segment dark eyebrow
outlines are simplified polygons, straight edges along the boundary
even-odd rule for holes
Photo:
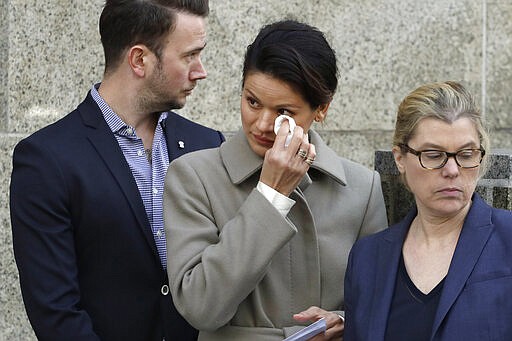
[[[207,41],[206,40],[202,46],[195,49],[192,51],[197,52],[202,51],[207,45]]]
[[[187,55],[195,53],[199,53],[200,52],[206,47],[207,43],[206,41],[202,46],[195,48],[192,49],[184,52],[183,55]]]
[[[248,95],[252,97],[259,102],[259,100],[257,96],[249,89],[245,86],[244,87],[243,91],[248,93]]]

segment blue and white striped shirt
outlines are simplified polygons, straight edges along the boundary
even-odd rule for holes
[[[163,219],[163,196],[164,180],[167,169],[169,165],[169,160],[167,146],[161,122],[167,117],[168,113],[164,112],[160,114],[153,139],[151,158],[152,162],[148,161],[142,139],[138,137],[134,128],[126,124],[112,109],[103,99],[97,91],[99,84],[92,86],[91,93],[92,97],[100,108],[104,118],[117,140],[137,184],[145,209],[163,268],[166,269],[166,243]]]

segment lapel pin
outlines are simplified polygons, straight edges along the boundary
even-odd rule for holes
[[[185,145],[183,141],[178,141],[178,145],[180,149],[184,149]]]

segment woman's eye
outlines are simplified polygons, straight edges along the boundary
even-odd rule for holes
[[[462,150],[457,153],[457,157],[461,158],[462,159],[472,159],[475,155],[476,153],[472,150]]]
[[[257,102],[254,98],[248,97],[246,98],[248,99],[246,99],[248,103],[251,107],[253,107],[257,106]]]
[[[444,153],[443,152],[433,151],[429,151],[427,152],[423,152],[422,155],[427,158],[433,160],[441,159],[444,157]]]
[[[279,109],[278,112],[279,115],[283,115],[292,116],[292,113],[285,109]]]

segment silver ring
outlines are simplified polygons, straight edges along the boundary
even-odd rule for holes
[[[306,158],[307,154],[308,153],[304,150],[302,149],[299,149],[298,153],[297,151],[297,155],[301,157],[302,158]]]

